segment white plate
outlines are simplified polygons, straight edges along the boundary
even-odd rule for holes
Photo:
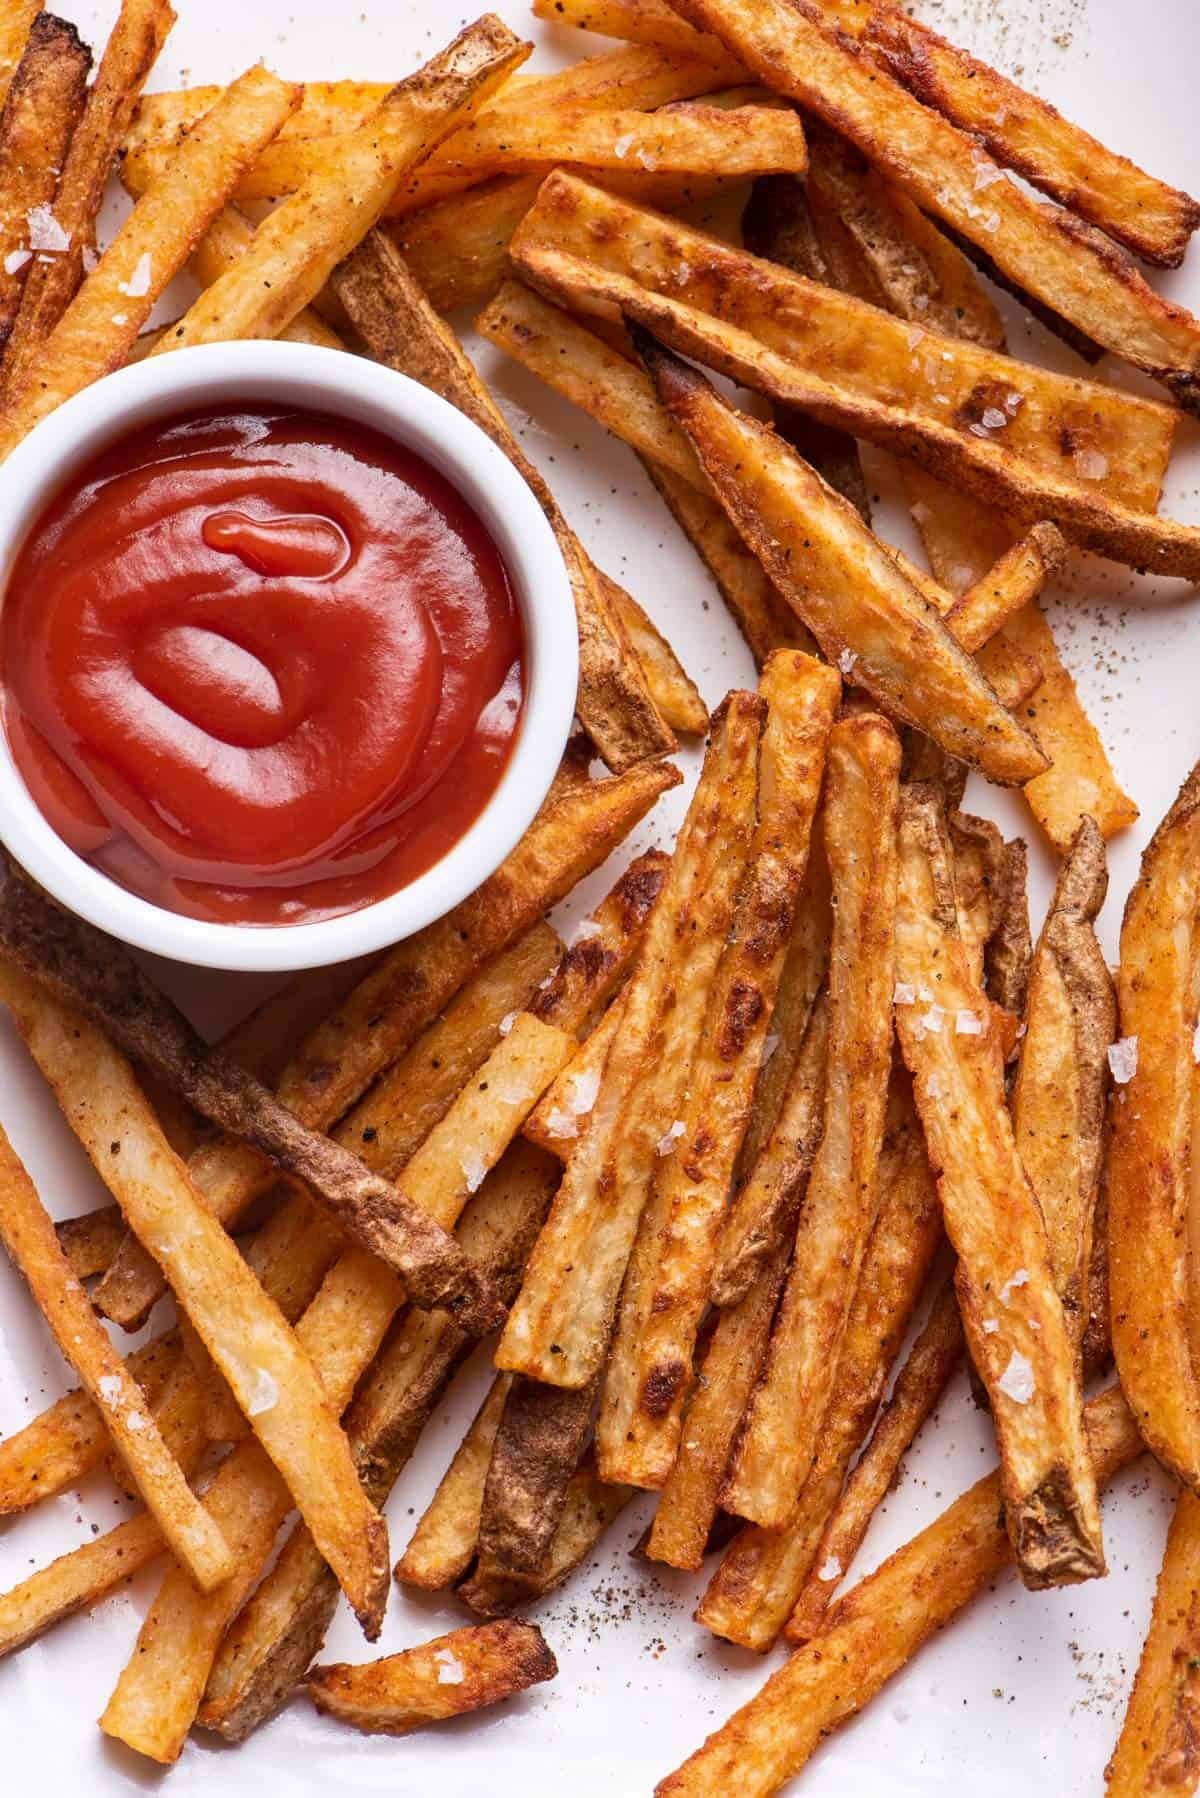
[[[396,1742],[362,1738],[296,1703],[237,1751],[195,1737],[168,1779],[172,1794],[291,1798],[314,1792],[518,1793],[527,1798],[645,1793],[760,1684],[770,1664],[717,1643],[690,1620],[698,1583],[627,1558],[652,1504],[648,1498],[623,1516],[597,1559],[536,1613],[561,1662],[558,1680],[500,1710]],[[1104,1505],[1110,1577],[1072,1592],[1033,1596],[1008,1577],[818,1753],[798,1788],[821,1798],[956,1798],[964,1786],[979,1798],[1022,1790],[1071,1797],[1099,1791],[1145,1628],[1170,1498],[1165,1481],[1144,1461],[1118,1482]],[[923,17],[999,61],[1151,171],[1196,188],[1194,72],[1200,59],[1200,23],[1190,0],[924,0]],[[1144,820],[1115,847],[1104,937],[1110,953],[1139,850],[1200,749],[1187,594],[1089,563],[1054,616],[1062,646]],[[750,661],[715,595],[629,453],[488,349],[480,360],[590,550],[644,601],[678,646],[710,701],[752,676]],[[72,1789],[100,1798],[158,1786],[158,1771],[104,1740],[93,1724],[132,1645],[154,1573],[0,1666],[1,1790],[16,1797]],[[222,80],[258,56],[287,76],[402,76],[466,20],[431,1],[179,0],[180,16],[153,85]],[[921,1440],[868,1539],[857,1572],[865,1572],[992,1464],[989,1430],[957,1388]],[[8,1028],[0,1032],[0,1113],[57,1216],[101,1200],[101,1191]],[[61,1365],[15,1276],[0,1265],[0,1430],[10,1432],[66,1387]],[[101,1478],[0,1528],[0,1589],[117,1518],[124,1508]],[[387,1507],[395,1551],[401,1548],[483,1391],[487,1368],[477,1356],[434,1421]],[[452,1607],[394,1592],[379,1652],[392,1651],[462,1622]],[[191,983],[175,970],[169,979],[203,1025],[214,1028],[246,1009],[262,989],[234,978]],[[516,0],[498,6],[512,25],[536,36],[545,67],[598,47],[597,41],[531,24]],[[1198,520],[1196,430],[1186,425],[1166,504]],[[1018,804],[973,781],[968,803],[1033,836]],[[98,43],[116,4],[61,0],[61,9]],[[363,1658],[370,1653],[343,1612],[330,1633],[328,1658]],[[1165,278],[1163,288],[1200,308],[1197,252],[1189,269]],[[676,793],[635,843],[664,839],[683,807]],[[1034,844],[1038,903],[1045,901],[1049,863]]]

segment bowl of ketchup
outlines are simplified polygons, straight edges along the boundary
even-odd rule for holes
[[[257,342],[188,349],[125,369],[77,395],[34,430],[0,471],[0,835],[12,853],[57,900],[128,943],[199,966],[264,971],[305,968],[365,954],[413,933],[451,909],[497,868],[530,823],[554,776],[573,718],[578,660],[574,604],[562,553],[535,497],[498,447],[459,411],[406,377],[348,354],[291,343]]]

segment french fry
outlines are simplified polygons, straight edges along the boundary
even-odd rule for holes
[[[810,1571],[785,1630],[788,1640],[799,1645],[819,1634],[834,1593],[854,1561],[872,1519],[896,1479],[902,1459],[931,1413],[963,1356],[963,1334],[952,1283],[947,1283],[940,1291],[926,1323],[901,1368],[894,1387],[819,1539]]]
[[[104,1273],[111,1264],[125,1237],[126,1233],[119,1207],[111,1204],[55,1223],[56,1234],[71,1272],[76,1279],[83,1281]]]
[[[570,1388],[584,1388],[598,1372],[606,1352],[621,1281],[648,1191],[656,1146],[671,1123],[677,1090],[681,1090],[748,848],[757,747],[765,708],[757,696],[734,692],[716,714],[704,771],[647,930],[637,970],[629,985],[623,1026],[610,1050],[591,1126],[570,1165],[497,1348],[497,1366]],[[594,1200],[601,1181],[614,1183],[603,1223],[596,1213]],[[644,1070],[658,1075],[633,1090]],[[679,1018],[688,1019],[686,1034],[677,1033]]]
[[[1120,1043],[1114,1050],[1121,1091],[1113,1108],[1109,1176],[1109,1266],[1113,1345],[1122,1385],[1149,1448],[1186,1486],[1200,1493],[1200,1397],[1194,1365],[1195,1325],[1190,1295],[1189,1234],[1194,1232],[1195,1038],[1198,1012],[1196,922],[1200,907],[1200,770],[1193,770],[1143,855],[1139,876],[1124,909],[1118,982]]]
[[[122,1673],[101,1720],[101,1728],[150,1758],[169,1763],[177,1759],[200,1703],[224,1632],[257,1582],[291,1500],[255,1443],[242,1443],[224,1460],[205,1498],[210,1511],[238,1538],[242,1553],[236,1576],[217,1592],[202,1598],[176,1568],[168,1574],[144,1622],[135,1654]],[[554,1068],[543,1059],[553,1037],[571,1040],[530,1017],[519,1022],[409,1163],[406,1176],[443,1227],[453,1227],[471,1192],[498,1162],[540,1091],[536,1066],[540,1061],[547,1081]],[[382,1262],[353,1247],[339,1257],[297,1326],[297,1338],[313,1359],[335,1413],[343,1410],[379,1347],[405,1293]]]
[[[0,17],[0,108],[4,104],[14,73],[26,46],[32,25],[42,8],[43,0],[11,0]]]
[[[974,652],[993,639],[997,631],[1038,596],[1065,559],[1066,546],[1056,525],[1044,523],[1033,526],[999,558],[983,579],[973,584],[955,603],[947,618],[949,627],[966,649]]]
[[[996,906],[997,918],[996,925],[985,951],[986,990],[997,1005],[1011,1016],[1023,1020],[1033,955],[1028,896],[1028,850],[1023,839],[1015,838],[1004,844]]]
[[[247,253],[207,289],[153,352],[154,356],[199,343],[276,335],[320,292],[332,271],[377,221],[408,169],[468,118],[527,55],[529,50],[493,15],[484,15],[413,76],[398,84],[374,115],[355,131],[336,139],[337,152],[259,226]]]
[[[303,1125],[271,1092],[228,1057],[206,1045],[183,1016],[112,939],[52,905],[11,868],[0,889],[0,939],[19,964],[72,1005],[79,1006],[137,1060],[152,1069],[215,1125],[266,1150],[285,1173],[301,1181],[348,1232],[403,1277],[412,1301],[423,1306],[448,1304],[468,1327],[483,1333],[499,1324],[494,1299],[443,1228],[433,1223],[422,1204],[377,1176],[345,1148]],[[185,1184],[209,1217],[213,1216],[185,1175]]]
[[[540,175],[517,177],[500,177],[385,224],[385,229],[401,251],[412,274],[439,313],[447,313],[462,305],[483,303],[496,288],[508,269],[509,244],[520,222],[533,203],[541,183]]]
[[[298,90],[256,66],[234,82],[173,158],[170,170],[139,202],[79,290],[22,379],[6,397],[0,413],[0,459],[64,400],[125,362],[163,291],[186,262],[210,223],[226,201],[239,176],[298,103]]]
[[[731,1717],[686,1763],[655,1786],[657,1798],[724,1798],[734,1788],[746,1798],[767,1798],[803,1768],[824,1736],[861,1710],[928,1640],[1001,1572],[1012,1556],[1003,1521],[1000,1475],[987,1475],[834,1606],[819,1639],[794,1653],[749,1703]],[[1086,1407],[1090,1456],[1097,1484],[1105,1484],[1142,1451],[1143,1443],[1119,1388],[1112,1387]]]
[[[367,1733],[406,1734],[425,1725],[486,1707],[557,1675],[557,1664],[538,1629],[530,1624],[502,1620],[458,1630],[365,1666],[331,1665],[315,1669],[304,1684],[317,1709]]]
[[[486,432],[518,470],[540,504],[560,546],[571,582],[580,634],[580,674],[577,704],[581,718],[608,764],[618,771],[648,757],[670,752],[676,747],[674,736],[657,709],[608,587],[569,527],[543,477],[527,457],[450,327],[442,322],[388,239],[374,231],[334,278],[334,290],[374,357],[446,397]]]
[[[243,1608],[221,1644],[209,1677],[198,1721],[231,1740],[241,1740],[288,1697],[321,1646],[338,1599],[338,1585],[305,1528],[297,1524],[272,1569]],[[381,1505],[413,1450],[449,1379],[471,1350],[471,1341],[445,1315],[409,1311],[386,1343],[346,1415],[345,1425],[368,1497]],[[554,1162],[534,1148],[514,1143],[465,1208],[457,1230],[466,1251],[482,1262],[506,1299],[515,1293],[525,1261],[559,1179]]]
[[[1161,380],[1184,407],[1196,405],[1196,370],[1200,363],[1200,323],[1150,289],[1129,258],[1072,214],[1045,207],[1010,182],[978,143],[918,101],[874,59],[862,53],[806,0],[681,0],[679,10],[696,28],[716,34],[753,73],[800,104],[851,141],[922,207],[981,249],[1008,279],[1063,317],[1083,335]]]
[[[730,934],[710,990],[701,1041],[692,1066],[683,1137],[645,1213],[625,1283],[616,1333],[605,1375],[597,1432],[597,1462],[604,1480],[652,1488],[664,1484],[677,1454],[683,1405],[690,1385],[695,1341],[707,1300],[720,1223],[741,1148],[804,872],[841,685],[836,673],[796,651],[779,651],[767,664],[758,690],[769,708],[759,756],[758,820]]]
[[[29,267],[4,358],[3,379],[6,388],[18,382],[74,296],[83,277],[84,250],[93,247],[95,221],[109,174],[141,90],[175,18],[170,0],[124,0],[67,151],[53,199],[53,215],[70,248],[56,255],[35,259]]]
[[[1086,819],[1062,868],[1032,964],[1022,1040],[1011,1102],[1017,1148],[1046,1222],[1052,1269],[1074,1343],[1080,1344],[1091,1307],[1087,1290],[1096,1202],[1099,1188],[1109,1074],[1107,1056],[1118,1030],[1115,988],[1093,927],[1109,885],[1103,839],[1093,820]]]
[[[795,1509],[781,1530],[745,1525],[731,1541],[698,1606],[697,1619],[716,1634],[760,1653],[769,1650],[786,1622],[813,1561],[822,1530],[842,1490],[847,1468],[866,1436],[942,1236],[940,1210],[924,1142],[905,1076],[893,1075],[887,1130],[879,1164],[880,1213],[867,1249],[838,1364],[835,1387],[815,1461]]]
[[[870,12],[863,39],[872,52],[916,97],[978,140],[990,155],[1148,262],[1177,268],[1200,221],[1200,206],[1190,196],[1149,175],[1062,117],[1054,107],[890,6]]]
[[[452,1585],[466,1573],[475,1555],[487,1470],[512,1376],[501,1374],[496,1377],[482,1405],[464,1437],[394,1572],[400,1583],[436,1591]]]
[[[589,1455],[569,1482],[559,1522],[545,1555],[533,1573],[519,1576],[481,1560],[470,1578],[458,1588],[458,1597],[472,1610],[485,1617],[504,1616],[558,1588],[585,1559],[602,1535],[634,1496],[633,1489],[602,1482]]]
[[[624,1014],[623,998],[618,996],[531,1114],[525,1126],[525,1136],[565,1163],[573,1152],[580,1136],[586,1132],[598,1093],[605,1063],[615,1035],[621,1027]]]
[[[1200,1500],[1186,1488],[1177,1497],[1158,1580],[1151,1619],[1118,1742],[1106,1769],[1107,1798],[1153,1798],[1192,1787],[1200,1770],[1195,1731],[1200,1710],[1197,1683],[1200,1619],[1197,1615],[1196,1595],[1200,1572]]]
[[[959,932],[947,835],[936,792],[917,786],[902,794],[896,965],[898,1035],[938,1177],[948,1235],[958,1254],[957,1291],[971,1357],[987,1389],[999,1442],[1007,1521],[1024,1583],[1034,1587],[1097,1576],[1104,1568],[1096,1496],[1084,1445],[1078,1365],[1054,1281],[1046,1232],[1035,1194],[1020,1162],[1004,1095],[1001,1045],[993,1010],[970,974]]]
[[[1088,1309],[1082,1344],[1083,1364],[1086,1375],[1106,1371],[1113,1359],[1111,1308],[1109,1284],[1109,1204],[1111,1121],[1106,1131],[1099,1191],[1096,1205],[1092,1243],[1092,1252],[1087,1281]]]
[[[799,1221],[795,1253],[760,1384],[754,1394],[723,1498],[725,1507],[768,1528],[785,1525],[812,1465],[833,1388],[836,1365],[878,1203],[876,1175],[884,1128],[892,1043],[893,942],[896,919],[896,831],[900,754],[894,731],[876,715],[861,712],[838,722],[830,741],[824,836],[835,900],[830,980],[830,1031],[823,1128]]]
[[[0,1238],[42,1312],[60,1350],[99,1409],[106,1428],[147,1505],[174,1552],[205,1592],[214,1589],[233,1571],[231,1550],[190,1490],[183,1473],[164,1441],[140,1387],[116,1352],[77,1281],[71,1276],[51,1221],[6,1135],[0,1130]]]
[[[11,965],[0,967],[4,1000],[72,1127],[139,1238],[154,1254],[266,1451],[278,1467],[359,1614],[369,1626],[381,1616],[386,1586],[387,1529],[361,1494],[347,1447],[316,1369],[187,1178],[185,1170],[165,1142],[127,1064],[98,1030],[39,990]]]
[[[633,596],[608,576],[597,570],[597,575],[613,609],[620,620],[640,664],[653,700],[670,728],[685,735],[702,736],[708,728],[708,711],[694,682],[683,667],[673,647]]]
[[[5,175],[0,187],[0,349],[8,341],[35,255],[59,246],[59,231],[52,207],[59,173],[83,106],[91,53],[72,25],[50,12],[38,12],[31,23],[26,44],[11,81],[0,119],[0,165]]]

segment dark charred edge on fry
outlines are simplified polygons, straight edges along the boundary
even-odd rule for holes
[[[463,1715],[495,1704],[557,1676],[559,1665],[537,1626],[504,1618],[477,1626],[488,1633],[489,1641],[476,1647],[497,1657],[497,1664],[485,1670],[473,1662],[468,1679],[450,1715]],[[365,1682],[386,1680],[386,1660],[363,1667],[340,1663],[315,1668],[304,1682],[309,1695],[318,1709],[367,1733],[404,1734],[438,1718],[416,1714],[397,1724],[386,1721],[386,1694],[381,1692],[378,1715],[372,1711],[370,1691],[360,1695],[353,1689],[356,1677]],[[470,1654],[459,1630],[396,1654],[396,1660],[437,1649],[440,1642]]]
[[[1075,1487],[1065,1466],[1053,1466],[1033,1492],[1025,1494],[1015,1517],[1008,1511],[1015,1555],[1026,1589],[1042,1590],[1103,1577],[1107,1570],[1104,1554],[1099,1546],[1089,1551],[1086,1520],[1073,1495]]]
[[[130,1056],[145,1063],[213,1123],[245,1141],[305,1183],[363,1245],[389,1263],[405,1281],[409,1297],[423,1308],[446,1308],[464,1328],[479,1336],[499,1327],[506,1312],[478,1269],[470,1263],[453,1237],[393,1185],[370,1172],[354,1155],[302,1124],[269,1091],[204,1042],[119,943],[50,903],[6,857],[0,864],[0,944],[36,980],[94,1020]]]
[[[1028,896],[1028,846],[1023,838],[1015,838],[1005,844],[1000,879],[999,917],[997,926],[985,948],[985,986],[990,998],[1018,1020],[1024,1017],[1033,953]]]
[[[508,1394],[493,1449],[485,1486],[478,1541],[480,1557],[501,1573],[519,1576],[534,1574],[547,1553],[566,1504],[568,1485],[591,1439],[599,1390],[599,1378],[578,1389],[555,1388],[523,1375],[516,1375]]]
[[[1017,281],[1001,270],[982,248],[943,219],[938,219],[938,227],[952,244],[968,259],[977,270],[996,286],[1013,297],[1045,328],[1079,356],[1088,366],[1095,367],[1107,351],[1046,303],[1030,293]]]
[[[621,950],[639,939],[666,877],[670,857],[653,848],[635,858],[598,908],[596,915],[612,922],[617,946],[609,946],[602,935],[582,937],[568,947],[550,979],[532,998],[529,1009],[540,1021],[569,1029],[585,1026],[594,1010],[604,1004],[619,977],[622,960]]]

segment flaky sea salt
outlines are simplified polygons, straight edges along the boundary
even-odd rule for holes
[[[571,1075],[565,1083],[565,1095],[567,1106],[576,1117],[590,1114],[596,1104],[601,1082],[601,1069],[582,1069]]]
[[[140,257],[128,282],[118,284],[119,291],[130,297],[143,297],[150,291],[152,266],[150,254],[146,253]]]
[[[601,926],[592,919],[585,919],[577,925],[572,938],[573,942],[579,942],[595,938],[601,934]]]
[[[985,1319],[982,1324],[983,1332],[990,1335],[997,1333],[1000,1327],[998,1321],[994,1319]]]
[[[62,252],[70,248],[70,239],[59,223],[48,204],[32,206],[27,215],[29,234],[29,246],[33,251]]]
[[[123,1388],[123,1382],[120,1376],[116,1374],[109,1374],[101,1377],[98,1383],[98,1390],[104,1403],[111,1406],[115,1405],[121,1396]]]
[[[1125,1085],[1134,1078],[1138,1067],[1138,1039],[1136,1035],[1120,1039],[1108,1048],[1107,1057],[1113,1078],[1118,1084]]]
[[[1022,1267],[1017,1269],[1013,1275],[999,1292],[1000,1301],[1006,1306],[1009,1302],[1012,1291],[1028,1284],[1029,1280],[1029,1274],[1026,1268]]]
[[[578,1118],[573,1114],[559,1107],[554,1107],[546,1115],[545,1121],[547,1129],[556,1140],[569,1140],[575,1138],[579,1132]]]
[[[658,1141],[656,1147],[656,1153],[658,1157],[665,1157],[673,1153],[677,1142],[685,1134],[686,1126],[683,1120],[676,1119]]]
[[[818,1577],[825,1581],[835,1581],[841,1578],[843,1569],[839,1558],[831,1554],[818,1570]]]
[[[633,134],[628,134],[616,139],[613,148],[617,158],[623,160],[627,155],[634,141]]]
[[[982,412],[982,422],[989,430],[999,430],[1005,428],[1009,421],[1007,413],[999,408],[990,406]]]
[[[983,1030],[983,1022],[977,1013],[968,1009],[959,1009],[956,1014],[955,1029],[957,1035],[980,1035]]]
[[[141,1413],[132,1411],[126,1414],[126,1425],[130,1432],[136,1434],[144,1432],[149,1426],[149,1420]]]
[[[7,254],[3,263],[5,274],[15,274],[30,261],[32,252],[27,249],[16,249]]]
[[[912,985],[902,982],[897,982],[894,989],[893,1002],[895,1006],[910,1006],[916,1003],[916,991]]]
[[[1200,1022],[1196,1023],[1192,1041],[1192,1051],[1193,1061],[1200,1066]]]
[[[461,1169],[467,1185],[468,1192],[473,1193],[478,1190],[487,1172],[486,1163],[478,1151],[465,1153],[460,1162]]]
[[[500,1036],[507,1037],[511,1031],[519,1014],[516,1010],[509,1012],[502,1018],[498,1027]]]
[[[1109,471],[1109,461],[1105,455],[1093,449],[1083,449],[1076,451],[1072,459],[1075,470],[1082,480],[1099,481],[1104,479]]]
[[[840,653],[838,657],[838,667],[843,676],[848,678],[852,675],[858,659],[857,654],[846,647]]]
[[[433,1657],[438,1666],[438,1683],[452,1685],[463,1683],[465,1676],[465,1670],[462,1663],[450,1649],[442,1649],[436,1651]]]
[[[943,1008],[934,1003],[929,1005],[929,1009],[918,1021],[919,1028],[924,1032],[935,1034],[940,1034],[946,1014]]]
[[[1018,1352],[1013,1351],[1004,1373],[997,1383],[998,1389],[1015,1402],[1024,1405],[1030,1402],[1036,1389],[1031,1362]]]
[[[272,1375],[264,1368],[256,1366],[252,1369],[252,1376],[247,1383],[247,1394],[243,1405],[247,1416],[252,1417],[264,1414],[272,1410],[276,1406],[279,1394],[276,1382]]]

